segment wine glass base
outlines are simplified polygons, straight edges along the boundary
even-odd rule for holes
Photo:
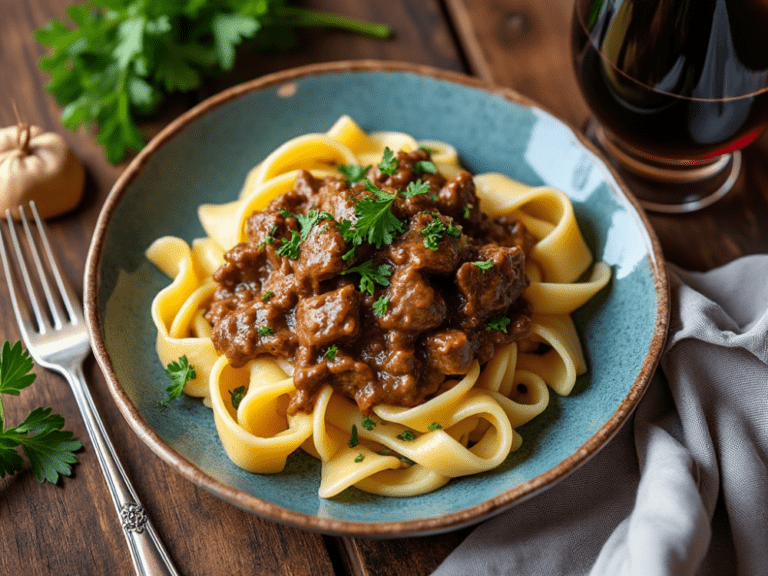
[[[631,152],[625,147],[616,143],[593,118],[586,129],[587,136],[604,152],[644,209],[657,213],[680,214],[696,211],[708,207],[723,197],[732,189],[740,174],[742,161],[740,151],[736,151],[708,161],[680,163],[668,162]]]

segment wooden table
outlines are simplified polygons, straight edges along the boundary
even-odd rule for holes
[[[572,0],[389,0],[311,0],[300,4],[390,24],[395,38],[386,42],[330,30],[302,32],[301,50],[290,54],[270,55],[246,54],[234,71],[209,83],[198,94],[173,99],[158,119],[142,126],[149,137],[180,112],[222,88],[273,71],[312,62],[362,58],[389,59],[421,63],[470,74],[512,88],[535,99],[576,126],[583,126],[588,116],[570,67],[569,32]],[[232,507],[189,483],[150,451],[125,422],[109,394],[103,377],[92,358],[85,367],[96,401],[127,470],[180,571],[187,575],[254,574],[409,576],[428,574],[465,538],[468,530],[430,537],[383,541],[328,537],[278,525]],[[38,369],[38,382],[18,399],[6,401],[7,419],[14,423],[35,406],[52,406],[66,417],[67,427],[86,442],[73,475],[56,486],[38,485],[29,469],[0,481],[0,574],[48,575],[133,574],[132,565],[97,462],[70,391],[61,378]],[[0,126],[16,124],[11,102],[15,101],[24,120],[63,134],[88,168],[86,197],[77,211],[49,223],[67,273],[81,291],[85,256],[102,202],[125,165],[109,165],[91,132],[68,133],[59,126],[59,108],[43,88],[47,79],[35,65],[44,48],[35,43],[31,32],[54,17],[62,19],[68,0],[2,0],[0,23]],[[668,260],[688,268],[704,271],[746,254],[768,252],[768,136],[745,150],[745,169],[735,191],[711,208],[688,216],[650,216]],[[0,340],[19,340],[4,282],[0,288]]]

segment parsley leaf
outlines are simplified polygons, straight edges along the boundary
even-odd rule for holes
[[[267,48],[291,48],[297,39],[292,29],[302,26],[329,26],[385,38],[391,33],[388,27],[313,10],[287,6],[285,0],[236,1],[232,0],[209,2],[190,0],[179,2],[152,0],[86,0],[68,8],[67,13],[74,24],[71,29],[56,19],[36,31],[37,41],[52,49],[38,61],[40,68],[51,76],[47,88],[63,108],[61,124],[75,131],[80,125],[98,126],[97,141],[102,145],[109,160],[114,163],[123,159],[129,150],[140,150],[145,143],[136,123],[138,117],[155,113],[167,94],[176,91],[189,92],[199,88],[204,77],[215,75],[234,66],[238,46],[246,39],[252,39]]]
[[[362,453],[360,453],[355,457],[354,462],[358,463],[363,461],[365,457]]]
[[[420,146],[419,149],[425,152],[431,156],[432,155],[434,151],[432,148],[425,146]]]
[[[27,351],[22,349],[21,342],[17,342],[11,347],[8,341],[5,341],[0,354],[0,394],[8,394],[18,396],[21,390],[32,384],[37,376],[33,373],[30,373],[33,367],[33,362]],[[1,405],[0,404],[0,418],[4,417]]]
[[[166,406],[172,400],[180,396],[186,383],[196,378],[196,372],[194,366],[189,364],[186,355],[182,355],[178,361],[170,362],[166,368],[166,373],[173,383],[164,389],[168,394],[168,399],[159,402],[160,405]]]
[[[431,173],[437,173],[438,171],[436,167],[433,162],[429,161],[419,161],[414,164],[413,168],[413,172],[418,173],[428,172]]]
[[[333,216],[327,212],[320,212],[314,208],[309,211],[307,215],[296,215],[295,218],[299,221],[301,232],[301,239],[305,240],[308,236],[313,226],[321,220],[334,220]]]
[[[274,244],[275,240],[274,234],[277,232],[278,226],[276,225],[271,228],[271,229],[266,237],[259,243],[258,248],[263,248],[267,244],[271,245]]]
[[[260,326],[258,330],[258,335],[262,336],[266,336],[273,335],[274,333],[274,329],[269,326]]]
[[[504,316],[496,316],[488,321],[486,325],[486,330],[494,330],[501,331],[507,334],[507,328],[512,319]]]
[[[263,293],[261,297],[261,301],[265,303],[269,301],[274,297],[274,293],[273,292],[268,290]]]
[[[392,273],[390,267],[385,264],[375,267],[371,260],[366,262],[358,266],[347,269],[341,272],[341,276],[352,273],[357,273],[361,275],[360,286],[360,293],[368,292],[373,297],[376,284],[385,287],[389,285],[389,278]]]
[[[6,474],[11,475],[21,470],[22,466],[22,459],[16,448],[19,444],[18,435],[14,429],[3,430],[3,422],[0,418],[0,478],[5,477]]]
[[[369,165],[368,166],[352,165],[338,165],[337,168],[345,177],[345,181],[349,184],[353,184],[363,179],[368,171],[373,166]]]
[[[398,162],[394,155],[393,151],[389,147],[385,147],[382,160],[378,167],[383,174],[392,175],[397,171],[398,167]]]
[[[323,356],[330,361],[334,361],[336,357],[338,352],[338,347],[335,343],[327,348]]]
[[[494,265],[492,261],[476,261],[472,263],[472,264],[481,270],[484,271],[491,269]]]
[[[348,446],[351,448],[357,446],[359,443],[357,428],[355,424],[352,425],[351,433],[351,437],[349,441],[348,442]]]
[[[439,248],[439,242],[443,234],[447,231],[447,227],[445,225],[437,216],[433,216],[429,224],[418,231],[424,239],[424,246],[429,249],[435,251]]]
[[[60,475],[67,476],[71,475],[71,465],[76,462],[75,451],[80,449],[82,445],[80,441],[72,438],[72,432],[60,430],[64,424],[64,418],[57,414],[51,414],[51,408],[37,408],[15,429],[18,434],[18,439],[31,465],[34,474],[38,482],[45,482],[56,483]]]
[[[302,239],[300,233],[294,230],[291,230],[291,239],[287,240],[283,238],[281,241],[281,246],[275,251],[278,255],[287,257],[293,260],[297,260],[299,256],[300,246]]]
[[[442,429],[442,427],[439,423],[435,422],[432,422],[428,427],[429,430],[432,431]]]
[[[371,430],[376,427],[376,422],[369,416],[365,416],[362,420],[362,425],[365,429],[370,431]]]
[[[231,396],[232,406],[237,410],[244,396],[245,392],[245,386],[240,386],[229,392]]]
[[[430,188],[429,184],[421,181],[422,180],[418,180],[414,182],[409,182],[405,190],[401,194],[406,198],[410,198],[427,193]]]
[[[5,427],[3,403],[0,398],[0,477],[20,471],[22,467],[22,459],[17,449],[20,445],[31,465],[32,471],[38,481],[56,483],[60,476],[69,476],[71,472],[71,465],[77,462],[75,452],[82,447],[82,443],[72,437],[72,432],[61,430],[65,422],[61,415],[51,413],[51,408],[35,408],[21,423],[14,427]],[[0,394],[19,395],[20,391],[30,385],[35,379],[35,374],[31,374],[33,363],[27,351],[23,350],[19,341],[12,346],[7,341],[3,344],[0,356]]]
[[[466,220],[470,219],[471,213],[473,206],[472,204],[465,204],[463,208],[463,218]]]
[[[380,317],[385,314],[390,301],[388,297],[384,296],[380,296],[373,304],[374,316]]]
[[[397,235],[404,231],[403,224],[391,211],[391,205],[394,200],[395,196],[376,187],[370,180],[366,178],[366,186],[368,191],[374,194],[376,198],[366,197],[359,201],[355,206],[357,220],[354,226],[354,234],[359,240],[354,243],[358,245],[363,239],[380,249],[382,245],[388,245],[392,243]]]
[[[411,430],[406,430],[395,436],[399,439],[405,441],[412,441],[416,438]]]

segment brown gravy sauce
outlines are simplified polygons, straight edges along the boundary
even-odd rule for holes
[[[449,179],[438,173],[420,172],[417,163],[431,160],[428,151],[397,152],[397,170],[387,175],[374,165],[366,174],[374,186],[395,196],[390,212],[401,221],[403,233],[381,248],[363,241],[349,257],[353,242],[345,240],[343,220],[356,221],[356,204],[372,196],[363,181],[351,185],[337,177],[316,178],[302,170],[291,191],[276,198],[265,210],[251,215],[246,222],[247,240],[225,253],[225,263],[213,276],[219,286],[204,317],[213,325],[212,340],[217,351],[225,355],[236,368],[264,353],[293,361],[295,390],[288,412],[312,409],[314,393],[326,382],[355,401],[363,414],[370,414],[373,406],[382,403],[412,407],[430,398],[447,378],[466,374],[475,358],[482,364],[491,359],[496,350],[529,333],[531,307],[521,296],[529,282],[524,270],[525,255],[535,241],[519,221],[506,217],[492,219],[482,212],[472,176],[464,171]],[[370,262],[374,271],[385,265],[388,285],[373,283],[373,295],[361,286],[361,274],[344,271]],[[429,192],[408,198],[401,192],[417,180],[429,185]],[[296,216],[323,214],[307,231]],[[285,245],[300,239],[297,253],[286,255]],[[427,234],[435,228],[443,233]]]

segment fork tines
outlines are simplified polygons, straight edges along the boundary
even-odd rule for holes
[[[30,311],[39,332],[44,333],[51,328],[58,329],[66,322],[77,323],[82,317],[72,303],[78,301],[72,289],[62,278],[56,258],[51,246],[43,223],[34,202],[30,202],[29,206],[37,231],[35,235],[23,205],[18,208],[19,217],[27,242],[22,242],[10,210],[6,210],[6,216],[11,245],[16,257],[13,266],[2,233],[0,233],[0,252],[14,312],[19,320],[25,315],[29,317]],[[41,307],[40,288],[47,303],[46,307]],[[25,290],[16,290],[19,285],[13,276],[23,284]],[[34,269],[37,280],[30,273]],[[27,294],[27,298],[23,298],[23,292]],[[55,285],[56,291],[50,288]],[[44,257],[41,253],[40,244]]]

